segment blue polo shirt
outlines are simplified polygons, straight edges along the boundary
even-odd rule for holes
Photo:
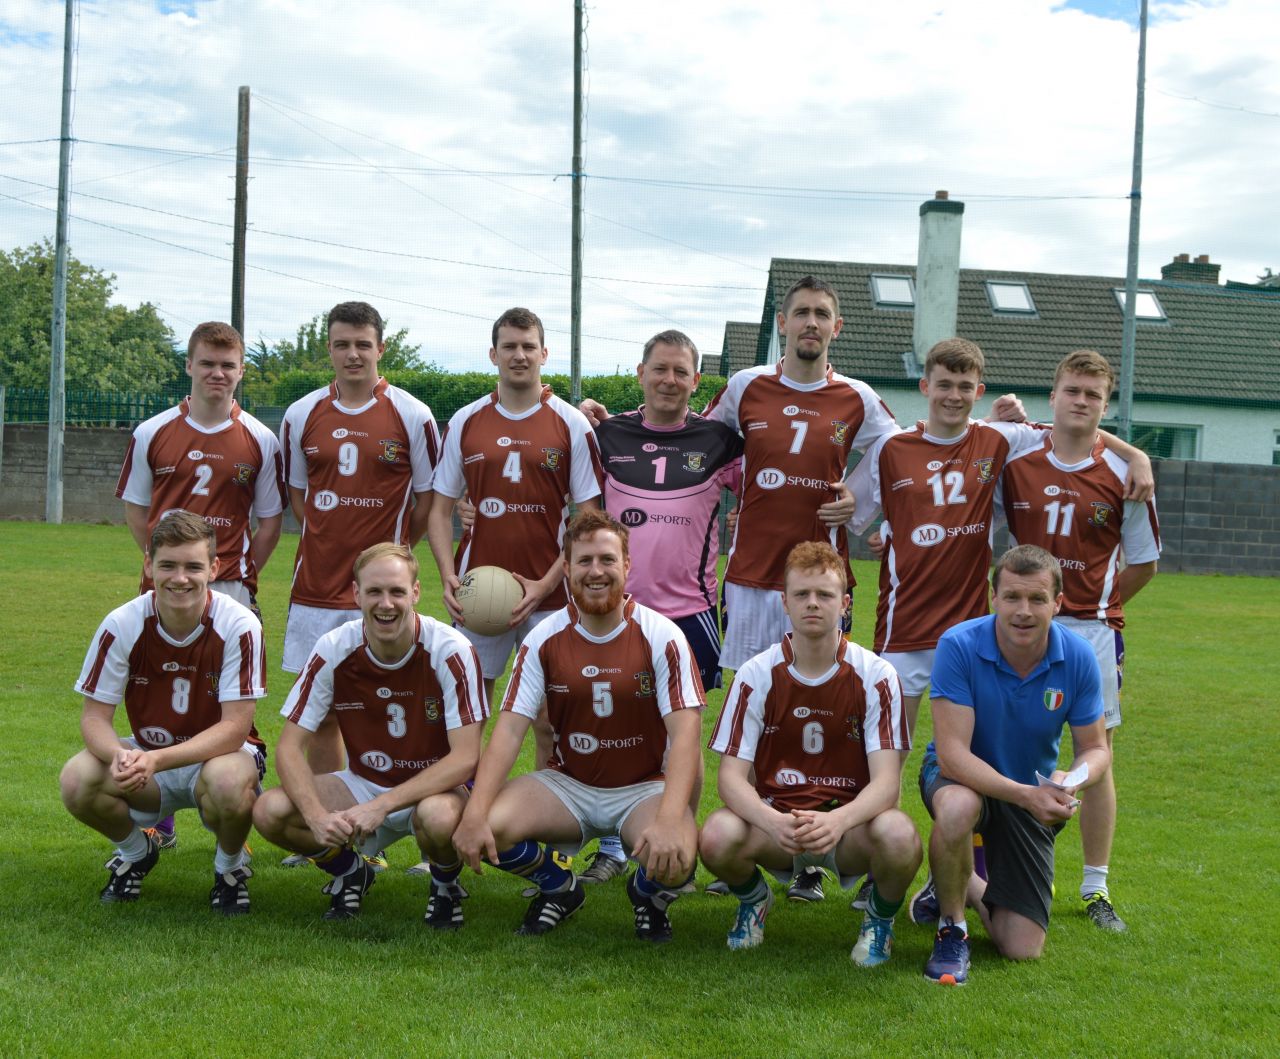
[[[1019,783],[1034,785],[1037,770],[1048,777],[1057,766],[1062,727],[1088,725],[1102,715],[1101,677],[1093,648],[1085,639],[1055,622],[1051,623],[1046,655],[1025,679],[1004,660],[997,646],[994,615],[964,621],[948,630],[938,641],[931,678],[931,698],[945,698],[958,705],[975,709],[971,751],[1003,775]]]

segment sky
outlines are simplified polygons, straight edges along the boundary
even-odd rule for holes
[[[246,337],[274,342],[341,299],[369,300],[433,362],[451,370],[486,369],[490,322],[507,307],[526,304],[546,321],[551,370],[569,370],[573,37],[573,0],[159,0],[79,0],[77,18],[70,243],[78,259],[115,275],[119,302],[156,304],[181,341],[198,321],[229,318],[237,86],[252,89]],[[726,320],[759,320],[771,257],[915,264],[919,204],[941,188],[965,203],[962,267],[1123,276],[1128,235],[1138,37],[1136,0],[899,0],[894,4],[781,4],[768,0],[596,0],[587,6],[583,372],[630,371],[646,338],[672,326],[688,332],[704,352],[719,352]],[[1227,279],[1250,281],[1280,263],[1274,192],[1280,185],[1280,82],[1273,76],[1280,7],[1271,0],[1177,0],[1150,4],[1140,274],[1154,279],[1176,253],[1208,254]],[[0,30],[0,249],[54,236],[64,21],[63,0],[5,0]]]

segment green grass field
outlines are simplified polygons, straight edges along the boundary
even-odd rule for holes
[[[4,722],[0,879],[4,973],[0,983],[0,1026],[7,1054],[148,1055],[470,1054],[477,1055],[1038,1055],[1275,1055],[1280,1026],[1276,989],[1280,872],[1272,795],[1280,730],[1274,699],[1280,584],[1273,580],[1161,575],[1131,606],[1124,725],[1116,741],[1120,820],[1112,869],[1112,895],[1131,928],[1126,936],[1103,935],[1089,924],[1076,897],[1081,853],[1074,824],[1058,840],[1059,890],[1044,959],[1032,964],[1006,964],[977,930],[971,984],[959,991],[930,986],[920,974],[933,937],[900,914],[893,960],[878,971],[859,971],[848,958],[860,916],[833,890],[821,906],[776,906],[763,948],[735,955],[723,946],[734,904],[698,893],[674,905],[675,942],[656,951],[632,939],[630,909],[620,881],[591,890],[582,914],[543,940],[512,936],[525,906],[516,880],[491,872],[462,879],[471,891],[465,930],[442,938],[422,926],[427,884],[402,873],[418,856],[408,841],[391,848],[391,863],[352,924],[323,924],[320,872],[277,868],[281,854],[254,835],[253,914],[225,922],[207,910],[212,839],[188,812],[179,817],[180,847],[164,854],[136,906],[102,906],[96,901],[110,844],[65,814],[55,784],[62,762],[79,749],[79,698],[70,690],[97,622],[136,589],[137,557],[125,528],[0,523],[0,704]],[[271,691],[259,710],[258,728],[274,743],[287,681],[277,670],[294,539],[285,538],[259,592],[267,622]],[[914,780],[930,723],[926,706],[904,782],[904,806],[927,831]],[[860,563],[855,638],[867,643],[876,574]],[[424,576],[425,609],[442,614],[433,567]],[[715,691],[703,724],[709,735],[723,695]],[[703,813],[715,803],[711,754]]]

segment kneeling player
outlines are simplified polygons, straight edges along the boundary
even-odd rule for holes
[[[563,563],[573,601],[541,622],[521,645],[494,730],[479,767],[473,794],[454,839],[458,850],[477,872],[483,860],[533,881],[538,887],[517,934],[544,935],[581,907],[586,890],[557,854],[543,853],[539,841],[571,854],[592,838],[618,833],[641,867],[626,881],[638,937],[658,943],[672,937],[667,908],[696,866],[697,827],[692,813],[700,767],[699,736],[704,695],[687,641],[674,623],[623,595],[630,564],[626,529],[605,512],[580,513],[566,529]],[[544,694],[555,739],[548,767],[505,783]]]
[[[897,808],[902,764],[910,745],[898,676],[887,662],[843,638],[840,619],[849,602],[844,562],[827,543],[805,542],[792,549],[785,563],[783,605],[794,630],[781,643],[747,661],[736,674],[709,746],[723,756],[717,785],[725,805],[705,821],[699,847],[704,864],[730,887],[741,903],[727,942],[731,949],[752,948],[762,943],[764,923],[775,898],[758,866],[784,879],[816,865],[836,873],[847,888],[870,870],[875,881],[852,958],[859,966],[875,966],[887,961],[893,944],[893,919],[922,860],[921,842],[912,820]]]
[[[106,865],[111,874],[99,897],[106,903],[138,900],[142,880],[158,861],[159,845],[143,831],[179,809],[197,808],[204,826],[216,835],[211,908],[227,916],[249,912],[245,850],[258,785],[265,768],[265,749],[253,726],[255,700],[266,695],[261,625],[252,612],[229,596],[208,590],[217,569],[215,531],[203,518],[180,510],[158,521],[151,535],[143,570],[155,587],[113,611],[100,625],[75,688],[84,695],[81,729],[86,748],[67,762],[59,778],[63,802],[72,815],[116,843],[116,854]],[[122,740],[113,729],[113,711],[123,698],[132,734]]]
[[[415,611],[419,597],[418,564],[410,548],[386,542],[364,550],[354,564],[354,595],[362,616],[321,637],[281,710],[287,721],[279,742],[278,765],[282,786],[265,792],[256,806],[253,823],[266,838],[285,849],[312,857],[333,879],[323,890],[332,896],[325,920],[345,920],[357,915],[375,872],[358,853],[373,853],[412,833],[431,866],[432,890],[424,920],[435,929],[456,929],[462,925],[461,888],[455,883],[462,866],[451,842],[479,756],[486,705],[475,649],[455,630]],[[349,763],[344,771],[314,776],[305,759],[310,739],[332,709],[336,716]]]

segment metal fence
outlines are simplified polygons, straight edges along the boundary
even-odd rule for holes
[[[65,422],[70,425],[131,426],[175,405],[188,394],[189,385],[185,377],[181,383],[175,383],[161,391],[148,393],[109,393],[98,391],[67,391],[65,395]],[[10,423],[48,423],[49,391],[43,388],[6,387],[4,403],[4,421]]]

